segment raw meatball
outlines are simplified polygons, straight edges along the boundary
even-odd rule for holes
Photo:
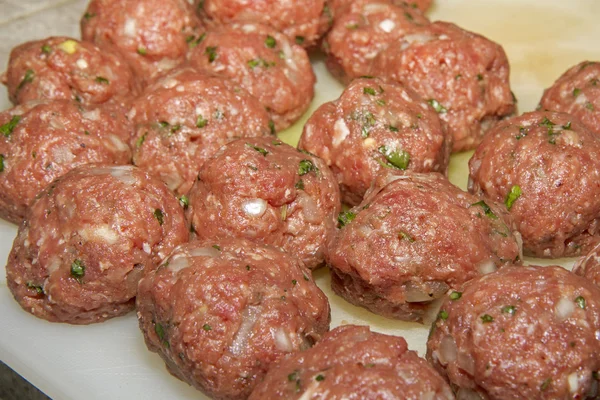
[[[590,251],[587,255],[583,257],[577,262],[573,268],[573,272],[578,275],[582,276],[591,281],[598,286],[600,286],[600,243]]]
[[[230,81],[198,72],[191,68],[184,68],[173,72],[149,86],[142,95],[135,101],[129,114],[130,120],[135,124],[135,135],[132,140],[133,160],[135,164],[159,176],[176,194],[183,195],[187,193],[196,179],[198,172],[205,161],[223,145],[235,139],[245,137],[267,136],[271,134],[268,114],[256,99]]]
[[[351,80],[357,77],[369,75],[373,59],[383,50],[396,40],[411,33],[416,27],[428,25],[429,21],[417,10],[405,4],[396,4],[391,0],[355,0],[344,8],[340,15],[336,15],[332,28],[327,35],[322,47],[327,55],[326,65],[330,72],[338,79],[347,84]]]
[[[457,399],[519,400],[542,399],[575,399],[598,398],[598,372],[600,366],[600,289],[590,282],[559,267],[509,266],[486,276],[474,279],[446,297],[427,343],[427,357],[437,370],[445,375],[458,392]]]
[[[408,350],[407,343],[403,338],[371,332],[367,326],[346,325],[337,328],[328,333],[311,349],[285,357],[272,367],[264,379],[251,394],[249,400],[312,399],[343,400],[352,399],[418,399],[453,400],[454,396],[449,386],[439,374],[423,359],[418,356],[416,352]]]
[[[91,0],[81,22],[82,40],[90,41],[101,47],[106,45],[115,46],[132,66],[141,79],[147,82],[158,75],[175,67],[184,61],[189,47],[197,43],[203,28],[191,5],[185,0]]]
[[[378,172],[386,169],[412,170],[418,172],[437,172],[446,173],[448,165],[451,146],[451,139],[442,128],[438,117],[434,110],[413,91],[393,82],[376,79],[356,79],[346,89],[338,100],[323,104],[311,117],[306,124],[298,147],[307,150],[322,158],[330,167],[336,176],[344,201],[355,206],[362,201],[363,196]]]
[[[550,88],[546,89],[540,102],[540,107],[544,109],[549,110],[568,113],[578,118],[591,130],[600,135],[600,62],[593,62],[585,61],[571,68],[562,75]]]
[[[600,157],[600,137],[589,130],[574,117],[568,114],[547,112],[531,112],[499,124],[491,130],[470,160],[469,190],[497,202],[504,202],[514,219],[523,238],[525,254],[533,256],[554,258],[574,256],[586,253],[600,241]]]
[[[161,356],[172,374],[215,399],[245,400],[256,384],[263,378],[271,364],[284,355],[308,348],[329,329],[330,309],[326,296],[314,283],[308,270],[291,256],[276,249],[241,239],[195,242],[178,247],[157,270],[150,273],[140,281],[137,305],[139,322],[148,348]]]
[[[131,134],[131,127],[121,106],[106,106],[84,107],[77,103],[64,100],[56,100],[52,102],[30,102],[5,111],[0,114],[0,217],[15,223],[20,223],[25,216],[29,205],[36,195],[50,182],[74,168],[83,164],[96,163],[129,164],[131,157],[131,151],[127,144]]]
[[[186,216],[198,238],[219,240],[229,237],[243,237],[279,247],[297,257],[310,268],[315,268],[323,262],[328,239],[335,231],[336,218],[340,210],[340,199],[338,186],[334,176],[323,161],[311,155],[302,153],[276,139],[254,138],[235,141],[221,148],[214,157],[206,162],[189,194],[189,206]]]
[[[314,95],[315,77],[306,51],[301,47],[293,43],[284,35],[268,27],[254,24],[229,24],[207,33],[205,38],[190,52],[190,62],[194,67],[229,78],[255,96],[268,111],[278,131],[290,126],[307,110]]]
[[[515,99],[511,92],[509,84],[509,66],[507,57],[501,46],[479,35],[462,29],[452,23],[436,22],[415,30],[392,44],[373,61],[372,75],[390,77],[406,85],[417,92],[434,107],[447,127],[448,131],[454,138],[453,151],[457,152],[475,148],[480,142],[485,132],[497,121],[515,112]]]
[[[332,289],[351,303],[390,318],[421,322],[434,300],[443,296],[449,288],[455,288],[462,283],[479,275],[488,273],[507,263],[520,260],[519,234],[512,227],[506,211],[492,202],[486,203],[477,197],[461,191],[439,173],[421,174],[407,172],[403,175],[380,175],[360,205],[340,215],[341,228],[331,243],[327,260],[332,273]]]
[[[410,1],[400,0],[390,0],[394,4],[407,6],[418,9],[423,12],[427,11],[431,6],[432,0],[414,0]],[[356,0],[329,0],[329,7],[332,13],[337,16],[343,12],[344,8],[356,2]]]
[[[209,26],[215,26],[232,22],[255,23],[267,25],[284,34],[291,40],[304,47],[310,47],[314,45],[323,33],[327,25],[323,25],[321,21],[323,15],[329,12],[325,7],[326,0],[308,0],[300,1],[278,0],[268,0],[249,2],[245,0],[195,0],[198,12],[203,21]]]
[[[156,268],[161,260],[176,246],[189,240],[181,205],[163,183],[133,166],[109,166],[93,165],[78,168],[51,183],[32,205],[26,220],[20,227],[6,266],[8,286],[15,298],[24,309],[38,317],[54,322],[85,324],[100,322],[126,313],[133,309],[139,279],[147,272]]]
[[[2,77],[3,83],[7,86],[10,99],[15,105],[34,100],[63,99],[77,101],[85,105],[101,104],[110,101],[123,102],[138,94],[139,86],[129,65],[121,61],[118,55],[106,49],[100,49],[92,44],[65,37],[52,37],[43,40],[27,42],[15,48],[11,52],[7,70]]]

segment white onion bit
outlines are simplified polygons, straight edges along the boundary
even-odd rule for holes
[[[494,272],[498,269],[492,260],[488,260],[481,263],[478,268],[480,273],[483,275],[486,275],[490,273]]]
[[[277,349],[286,352],[293,352],[293,345],[289,336],[287,332],[282,328],[278,328],[275,330],[271,330],[275,343]]]
[[[200,248],[195,248],[189,251],[189,254],[194,257],[208,257],[215,258],[220,256],[220,251],[213,247],[204,247]]]
[[[248,215],[254,217],[261,217],[266,212],[267,206],[267,202],[262,199],[253,199],[245,201],[242,205],[243,211]]]
[[[567,319],[572,315],[575,310],[575,303],[571,300],[566,298],[562,298],[557,304],[555,308],[556,315],[560,321]]]
[[[440,343],[439,354],[439,361],[443,364],[441,365],[446,365],[451,362],[455,361],[457,358],[457,349],[456,344],[452,336],[447,335],[442,339]]]

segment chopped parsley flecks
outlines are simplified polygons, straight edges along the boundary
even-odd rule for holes
[[[435,99],[431,99],[427,101],[434,109],[438,114],[443,114],[447,112],[447,108],[445,107],[439,102]]]
[[[302,176],[314,171],[316,173],[319,171],[312,161],[306,159],[299,161],[299,165],[298,172],[299,176]]]
[[[95,79],[96,82],[101,84],[105,84],[108,85],[110,83],[108,79],[104,77],[100,76],[97,76]]]
[[[185,209],[187,209],[189,206],[189,199],[186,195],[182,195],[179,199],[180,205]]]
[[[207,55],[209,63],[211,63],[215,61],[217,57],[217,46],[207,46],[205,50],[205,54]]]
[[[508,305],[501,308],[501,312],[504,313],[508,314],[513,315],[516,313],[516,307],[512,305]]]
[[[246,146],[258,152],[264,156],[266,157],[269,153],[266,149],[253,145],[249,143],[246,143]]]
[[[275,38],[273,36],[267,35],[267,37],[265,41],[265,46],[269,48],[275,48],[277,43]]]
[[[579,308],[584,309],[586,308],[586,301],[584,297],[582,296],[578,296],[575,300],[575,302],[578,306]]]
[[[462,296],[462,292],[454,291],[453,291],[449,296],[451,300],[455,301],[460,299]]]
[[[198,115],[196,121],[196,127],[199,128],[203,128],[208,124],[208,120],[203,117],[202,115]]]
[[[494,318],[488,314],[485,314],[481,316],[481,319],[482,323],[490,323],[494,321]]]
[[[70,275],[76,279],[77,281],[81,282],[81,277],[82,279],[85,275],[85,270],[86,268],[82,261],[78,259],[75,259],[72,263],[70,269]]]
[[[385,158],[387,160],[387,164],[381,164],[384,166],[393,167],[400,170],[406,170],[410,162],[410,154],[403,150],[395,150],[386,146],[381,146],[378,150]]]
[[[444,310],[441,310],[438,314],[438,319],[445,320],[447,320],[449,316],[448,312]]]
[[[408,233],[403,231],[399,231],[398,236],[401,240],[406,240],[411,243],[414,243],[416,240],[413,236]]]
[[[354,213],[350,211],[344,211],[346,212],[341,212],[338,216],[338,226],[341,228],[345,226],[351,222],[355,219],[357,215]]]
[[[505,200],[505,204],[508,210],[510,211],[515,201],[517,201],[520,197],[522,193],[520,186],[516,185],[513,185],[506,197]]]
[[[164,224],[164,215],[162,210],[157,208],[158,209],[155,209],[153,214],[154,216],[161,226]]]
[[[35,76],[35,72],[33,70],[29,69],[28,70],[27,69],[23,78],[19,84],[17,88],[17,92],[18,91],[23,88],[25,84],[33,82]]]
[[[483,209],[484,213],[488,218],[493,219],[498,219],[497,215],[493,212],[489,206],[485,201],[481,200],[481,201],[471,204],[471,207],[479,206]]]

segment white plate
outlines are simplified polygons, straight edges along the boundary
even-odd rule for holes
[[[134,313],[101,324],[82,326],[47,323],[23,311],[13,299],[6,285],[5,272],[1,266],[0,277],[0,314],[3,324],[0,340],[0,359],[56,400],[81,399],[95,400],[118,399],[204,399],[200,393],[168,374],[160,358],[146,350]],[[596,21],[600,13],[600,0],[437,0],[436,4],[429,14],[432,20],[444,20],[454,22],[465,28],[482,34],[503,45],[510,59],[512,87],[518,98],[520,112],[535,109],[543,90],[570,66],[584,60],[600,60],[600,24]],[[0,65],[5,67],[10,49],[21,42],[53,35],[78,36],[78,21],[86,6],[85,1],[45,0],[0,0]],[[348,304],[331,293],[327,269],[315,272],[317,282],[329,297],[332,308],[332,328],[345,322],[370,325],[376,331],[404,336],[412,349],[424,354],[427,328],[415,323],[406,323],[383,318]],[[321,59],[316,58],[314,64],[318,79],[317,94],[311,108],[311,113],[319,104],[337,98],[343,88],[329,76]],[[452,157],[450,179],[461,188],[466,188],[468,152]],[[6,259],[16,232],[14,225],[0,221],[0,259]],[[289,143],[296,144],[307,114],[304,119],[280,136]],[[0,110],[10,106],[3,87],[0,91]],[[540,261],[544,265],[556,263],[570,268],[573,260]]]

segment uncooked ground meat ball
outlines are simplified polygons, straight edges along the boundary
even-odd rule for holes
[[[5,111],[0,114],[0,217],[15,223],[20,223],[25,216],[28,206],[41,189],[53,180],[80,165],[94,163],[128,164],[131,159],[131,151],[127,144],[131,133],[131,127],[121,106],[111,105],[84,107],[77,103],[64,100],[56,100],[52,102],[30,102]]]
[[[249,400],[279,400],[320,399],[335,400],[358,399],[411,399],[450,400],[454,399],[451,389],[441,376],[423,359],[418,356],[416,352],[408,350],[407,343],[403,338],[371,332],[367,326],[346,325],[336,328],[328,333],[311,349],[284,357],[272,367],[264,379],[251,394]]]
[[[419,28],[393,43],[374,60],[372,71],[372,75],[389,77],[403,83],[417,92],[434,107],[454,138],[453,152],[473,149],[478,145],[486,131],[499,120],[515,112],[515,100],[509,85],[509,66],[507,57],[502,47],[480,35],[464,30],[451,23],[436,22],[427,26]]]
[[[470,160],[469,190],[497,202],[504,202],[514,219],[523,238],[525,253],[532,256],[555,258],[585,254],[600,241],[600,157],[600,137],[589,130],[574,117],[565,113],[542,112],[531,112],[501,123],[491,130]]]
[[[346,83],[357,77],[369,75],[372,62],[378,54],[396,40],[411,33],[416,27],[428,25],[429,21],[418,10],[403,4],[396,4],[391,0],[357,0],[349,4],[334,18],[334,23],[323,44],[323,48],[327,55],[326,65],[330,72],[338,79]]]
[[[427,11],[431,5],[432,0],[414,0],[410,1],[400,0],[390,0],[394,4],[407,6],[418,9],[422,12]],[[347,7],[357,1],[355,0],[328,0],[329,6],[332,13],[336,16],[340,15],[344,10]]]
[[[175,67],[184,61],[190,45],[195,44],[204,28],[191,6],[186,0],[91,0],[81,22],[82,40],[90,41],[101,47],[105,45],[115,46],[132,66],[141,79],[147,82],[158,75]]]
[[[549,88],[545,90],[540,103],[541,108],[548,110],[568,113],[578,118],[591,130],[600,135],[600,62],[593,62],[585,61],[569,69]]]
[[[7,86],[10,99],[15,105],[34,100],[63,99],[77,101],[85,105],[100,104],[108,101],[123,102],[138,94],[139,85],[129,65],[121,60],[119,55],[106,49],[100,49],[92,44],[65,37],[52,37],[42,40],[28,42],[14,48],[11,52],[7,70],[2,77],[3,83]]]
[[[231,79],[256,97],[269,113],[278,131],[292,125],[307,110],[314,95],[315,77],[306,50],[292,42],[284,35],[266,26],[248,23],[225,25],[207,33],[205,37],[190,53],[190,62],[196,68],[220,75]]]
[[[308,270],[292,256],[275,249],[242,239],[195,242],[178,247],[157,270],[153,271],[140,281],[137,305],[139,322],[148,348],[161,356],[172,374],[215,399],[241,400],[247,398],[257,382],[261,380],[272,363],[284,355],[308,348],[329,329],[330,309],[326,296],[314,283]]]
[[[161,260],[176,246],[189,240],[181,205],[163,183],[133,166],[114,166],[93,165],[78,168],[52,182],[38,197],[32,206],[26,220],[20,227],[6,266],[8,286],[15,298],[24,309],[38,317],[54,322],[65,322],[75,324],[86,324],[98,322],[121,315],[133,309],[139,279],[147,272],[156,268]]]
[[[322,24],[322,16],[328,17],[329,10],[325,8],[326,0],[308,0],[300,1],[278,0],[266,0],[249,2],[245,0],[195,0],[198,12],[203,21],[209,26],[214,26],[231,22],[256,23],[267,25],[284,34],[291,40],[304,47],[310,47],[314,45],[323,33],[327,25]]]
[[[133,150],[133,160],[136,165],[157,175],[179,196],[187,193],[196,179],[198,172],[205,161],[223,145],[237,138],[264,136],[271,135],[270,121],[267,113],[256,99],[230,81],[217,77],[208,75],[188,67],[176,70],[149,86],[145,91],[133,104],[129,116],[135,127],[135,133],[131,143]]]
[[[576,274],[584,277],[591,281],[598,286],[600,286],[600,244],[595,247],[586,255],[577,261],[573,268],[573,272]]]
[[[427,357],[437,370],[447,377],[460,399],[522,400],[539,399],[598,399],[598,371],[600,367],[600,289],[587,280],[575,275],[560,267],[507,266],[494,273],[470,281],[446,297],[427,343]]]
[[[341,228],[331,242],[327,260],[332,273],[332,289],[351,303],[390,318],[421,322],[434,300],[443,296],[447,290],[479,275],[488,273],[507,263],[520,261],[519,235],[512,227],[506,211],[497,205],[461,191],[439,173],[421,174],[407,172],[402,175],[380,175],[360,205],[340,215]]]
[[[378,172],[387,169],[412,170],[418,172],[437,172],[446,173],[448,165],[451,146],[451,139],[442,128],[439,118],[433,109],[413,91],[393,82],[375,78],[376,79],[356,79],[347,87],[338,100],[323,104],[311,117],[306,124],[298,146],[320,157],[330,166],[338,181],[344,201],[355,206],[360,202]]]
[[[336,219],[340,209],[339,189],[335,178],[325,163],[316,157],[300,152],[276,139],[262,138],[247,138],[233,142],[220,149],[215,156],[206,162],[189,194],[189,206],[186,215],[198,237],[202,239],[218,239],[230,237],[244,237],[280,247],[297,257],[310,268],[315,268],[323,262],[328,240],[335,230]]]

